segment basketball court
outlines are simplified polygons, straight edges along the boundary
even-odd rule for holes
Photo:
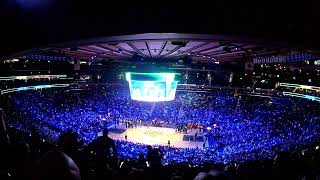
[[[117,133],[110,131],[109,133],[109,137],[110,137],[117,140],[125,140],[125,136],[127,135],[127,141],[133,142],[136,143],[141,143],[151,145],[159,145],[166,146],[168,145],[168,141],[170,141],[170,146],[172,146],[178,148],[203,148],[203,142],[192,141],[188,141],[184,140],[184,136],[187,134],[176,132],[176,129],[172,128],[159,127],[145,126],[136,126],[138,127],[129,128],[125,130],[125,131],[121,133]],[[190,135],[194,132],[189,132],[188,135]]]

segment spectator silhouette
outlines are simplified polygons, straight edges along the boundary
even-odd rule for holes
[[[75,163],[77,164],[81,171],[81,177],[86,177],[87,175],[87,171],[85,170],[87,166],[87,162],[86,164],[87,159],[84,156],[82,151],[80,150],[81,148],[80,142],[78,140],[78,135],[70,129],[69,129],[64,133],[60,135],[58,142],[59,150],[60,150],[65,153],[74,160]]]
[[[78,138],[76,134],[71,131],[73,130],[69,129],[64,133],[62,134],[59,139],[58,144],[62,151],[69,155],[74,153],[77,150],[78,146]]]
[[[79,169],[72,159],[64,153],[60,151],[49,151],[40,159],[38,168],[37,168],[36,172],[33,172],[37,175],[35,179],[40,180],[80,180],[81,178]]]
[[[137,164],[138,162],[138,167],[142,168],[146,168],[146,160],[144,156],[144,154],[140,153],[138,159]]]
[[[34,158],[38,158],[38,157],[40,150],[40,143],[41,145],[40,135],[37,129],[33,126],[32,125],[31,130],[30,144],[31,156]]]
[[[18,143],[13,146],[12,151],[13,155],[11,160],[14,166],[12,175],[17,179],[30,179],[32,176],[32,171],[34,168],[34,163],[31,158],[30,155],[30,148],[28,143],[24,141],[19,141]]]
[[[163,156],[163,152],[158,148],[152,148],[149,144],[147,147],[148,152],[147,153],[147,160],[151,167],[157,167],[162,166],[161,161]]]
[[[117,169],[118,161],[118,156],[117,151],[114,140],[109,137],[108,136],[108,131],[109,130],[105,129],[103,131],[103,135],[94,140],[92,143],[93,152],[95,153],[96,166],[96,170],[97,178],[104,178],[112,176],[116,169]]]

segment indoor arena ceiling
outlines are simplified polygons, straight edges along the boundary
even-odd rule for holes
[[[0,2],[0,20],[1,24],[0,33],[0,58],[4,58],[13,54],[27,49],[43,47],[51,44],[89,38],[100,37],[158,32],[165,33],[169,32],[178,33],[209,34],[224,34],[255,37],[272,39],[278,41],[299,44],[303,49],[312,50],[319,50],[320,30],[318,23],[319,16],[317,3],[294,1],[288,3],[280,3],[276,1],[235,1],[231,3],[227,1],[200,1],[190,3],[180,0],[163,0],[159,3],[151,3],[145,0],[134,1],[130,0],[112,1],[90,0],[92,1],[66,0],[8,0]],[[142,50],[148,47],[141,47]]]
[[[216,35],[190,34],[162,33],[151,33],[147,34],[143,34],[116,36],[104,37],[51,45],[47,47],[29,51],[27,53],[56,54],[63,55],[80,59],[94,60],[99,59],[130,60],[134,56],[140,56],[146,58],[176,58],[188,56],[195,60],[232,61],[240,59],[245,56],[250,56],[254,57],[261,56],[267,56],[286,53],[290,51],[290,50],[286,44],[272,42],[262,39],[239,38],[239,37]]]

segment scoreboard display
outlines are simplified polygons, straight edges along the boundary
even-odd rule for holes
[[[175,78],[176,78],[176,73],[144,73],[130,72],[126,72],[126,79],[128,82],[130,90],[130,95],[132,100],[152,102],[170,101],[174,100],[177,86],[178,82]]]

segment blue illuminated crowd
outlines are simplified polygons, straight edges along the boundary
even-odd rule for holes
[[[49,90],[22,92],[10,95],[9,100],[14,103],[9,105],[14,111],[6,111],[10,120],[8,124],[24,131],[30,131],[30,127],[36,127],[42,136],[52,142],[56,142],[60,134],[68,130],[74,131],[84,145],[88,144],[97,137],[97,133],[103,129],[99,124],[99,115],[110,114],[110,119],[124,120],[122,119],[139,120],[145,123],[150,123],[157,119],[163,122],[165,126],[181,124],[195,124],[200,126],[205,130],[209,143],[208,148],[185,149],[163,146],[164,155],[163,163],[182,163],[201,164],[207,161],[226,163],[271,158],[281,151],[301,150],[306,146],[316,142],[319,138],[320,126],[319,118],[320,108],[317,102],[301,99],[277,98],[272,99],[266,98],[237,95],[234,90],[217,90],[209,93],[205,92],[200,93],[192,92],[177,92],[175,101],[154,103],[132,101],[126,88],[115,88],[103,86],[98,86],[85,91],[74,92],[58,90]],[[146,145],[124,141],[116,141],[119,157],[123,159],[137,158],[140,153],[146,154]],[[208,126],[212,130],[207,130]]]

